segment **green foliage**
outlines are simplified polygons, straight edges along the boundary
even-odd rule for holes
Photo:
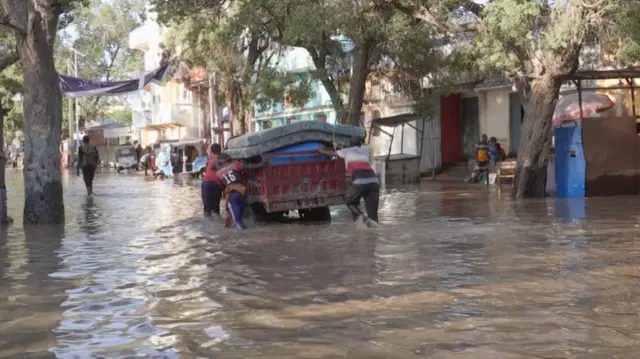
[[[119,121],[125,122],[129,124],[133,123],[132,122],[132,112],[131,108],[127,107],[121,107],[123,108],[119,108],[109,111],[106,115],[107,118]]]
[[[287,73],[268,67],[263,69],[256,83],[256,104],[261,112],[278,103],[288,103],[295,107],[303,107],[311,97],[315,94],[311,86],[310,76],[305,73]]]
[[[614,0],[610,5],[609,13],[611,14],[613,19],[607,39],[611,44],[617,42],[617,59],[624,65],[631,66],[640,61],[640,0]]]
[[[91,0],[59,0],[55,2],[56,12],[59,17],[59,21],[58,28],[60,29],[64,28],[73,22],[74,16],[74,11],[89,6]]]
[[[309,77],[286,73],[277,70],[274,66],[282,48],[273,43],[275,30],[271,26],[268,14],[258,5],[265,5],[266,1],[258,0],[234,1],[231,12],[233,16],[223,15],[215,10],[188,13],[168,11],[168,2],[156,1],[156,8],[160,14],[159,18],[169,22],[171,28],[165,40],[168,48],[172,49],[188,67],[199,67],[219,74],[224,89],[231,85],[242,88],[236,95],[243,97],[237,100],[244,104],[245,109],[249,110],[255,102],[260,108],[264,109],[276,102],[283,102],[285,98],[295,106],[303,106],[311,94]]]
[[[1,107],[10,109],[9,113],[5,116],[3,125],[4,125],[5,140],[8,142],[12,141],[18,131],[22,131],[24,120],[22,102],[13,100],[22,90],[22,75],[18,64],[14,64],[0,73],[0,103]]]
[[[84,55],[78,55],[78,76],[91,79],[114,80],[127,79],[142,68],[142,54],[138,51],[129,48],[128,43],[129,33],[143,24],[144,18],[144,0],[115,0],[111,1],[91,0],[88,7],[79,8],[73,11],[73,26],[77,37],[73,39],[63,37],[57,49],[58,69],[67,74],[69,64],[73,74],[73,65],[74,55],[70,45]],[[122,98],[114,97],[107,98],[95,97],[87,97],[80,100],[80,106],[84,117],[88,120],[98,119],[105,116],[111,107],[120,105],[124,103]]]

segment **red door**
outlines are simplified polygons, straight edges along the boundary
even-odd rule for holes
[[[442,164],[454,164],[462,159],[462,137],[461,114],[461,94],[452,94],[447,96],[441,96],[440,101],[441,136],[441,142]]]

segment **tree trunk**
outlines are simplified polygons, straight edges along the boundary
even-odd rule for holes
[[[330,76],[326,66],[326,53],[318,50],[312,46],[306,48],[309,53],[316,68],[315,75],[321,82],[324,88],[327,92],[331,100],[333,106],[338,116],[337,120],[341,123],[345,122],[347,118],[345,113],[349,114],[345,110],[340,91],[334,82],[334,79]],[[339,82],[339,75],[338,77],[338,84]]]
[[[230,107],[231,135],[234,136],[238,136],[242,135],[246,133],[246,122],[245,117],[246,113],[245,108],[244,98],[241,86],[237,81],[233,81],[230,86],[228,90],[228,94]]]
[[[366,89],[366,82],[369,72],[369,63],[371,51],[371,45],[367,40],[361,46],[357,46],[355,52],[352,71],[353,74],[350,81],[348,111],[348,117],[343,123],[355,126],[360,126],[362,108]]]
[[[553,113],[558,99],[561,82],[549,76],[529,80],[516,81],[524,109],[524,119],[521,134],[521,141],[517,160],[515,182],[512,194],[515,198],[545,197],[545,192],[548,157],[551,146],[551,135]]]
[[[4,227],[9,224],[8,213],[6,184],[5,180],[6,158],[6,154],[4,151],[4,131],[3,133],[4,117],[7,111],[0,106],[0,227]]]
[[[57,27],[57,16],[43,9],[38,10],[29,10],[29,22],[25,36],[19,38],[18,48],[24,77],[24,121],[25,149],[24,170],[25,192],[24,223],[29,224],[64,224],[64,214],[63,193],[61,181],[59,145],[61,136],[62,102],[59,80],[54,63],[54,43]]]

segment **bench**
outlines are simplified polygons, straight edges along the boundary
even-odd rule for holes
[[[513,184],[515,177],[516,164],[516,160],[510,160],[504,161],[499,163],[497,167],[496,173],[496,177],[497,191],[499,198],[502,194],[502,189],[503,179],[510,179],[512,184]]]

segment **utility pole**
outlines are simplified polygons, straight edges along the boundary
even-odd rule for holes
[[[68,100],[68,123],[69,139],[70,139],[69,143],[70,145],[73,139],[73,132],[74,126],[72,121],[73,115],[73,101],[70,97]],[[67,63],[68,67],[67,71],[70,76],[72,75],[72,68],[71,61],[68,60]]]
[[[75,99],[75,112],[76,134],[76,149],[80,148],[79,129],[79,104],[77,96]],[[72,49],[74,52],[74,69],[75,77],[78,77],[78,67],[77,56],[78,52],[74,49]]]
[[[6,159],[5,147],[4,142],[4,134],[3,130],[4,118],[7,113],[8,113],[8,109],[3,109],[0,104],[0,227],[5,227],[11,222],[8,216],[7,195],[5,179]]]
[[[209,85],[209,104],[210,124],[211,138],[213,142],[215,138],[215,130],[216,126],[215,123],[215,119],[217,112],[217,101],[214,101],[214,98],[217,88],[214,88],[215,84],[215,78],[216,74],[214,73],[209,75],[208,79]],[[220,142],[219,138],[217,142]]]
[[[68,148],[67,164],[69,168],[73,168],[74,149],[72,145],[74,136],[73,137],[74,129],[74,125],[72,120],[73,118],[73,101],[70,97],[68,100],[68,131],[69,135]],[[69,59],[67,62],[68,67],[67,72],[71,77],[72,71],[72,67],[71,62]]]
[[[79,135],[80,131],[79,129],[80,115],[78,98],[75,98],[75,120],[76,126],[75,124],[76,149],[80,147],[80,140]],[[78,54],[86,56],[81,52],[72,47],[70,48],[74,53],[74,76],[78,78]]]

